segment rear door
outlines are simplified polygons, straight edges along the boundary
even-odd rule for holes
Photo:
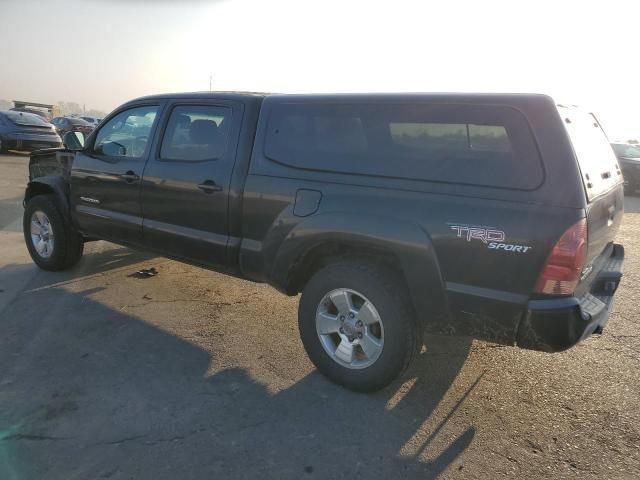
[[[230,181],[235,161],[237,145],[244,105],[238,102],[213,100],[180,101],[169,104],[160,140],[145,170],[141,195],[144,221],[143,228],[143,242],[151,248],[161,251],[169,256],[208,266],[226,265],[226,251],[228,239],[228,201]]]
[[[605,134],[595,116],[588,112],[572,107],[558,107],[572,143],[581,172],[587,201],[586,215],[587,219],[588,250],[585,265],[585,274],[598,266],[598,259],[608,254],[622,219],[624,198],[623,177],[614,152]]]
[[[86,148],[75,155],[71,176],[71,194],[75,217],[79,227],[86,234],[125,243],[140,244],[142,232],[142,220],[140,204],[140,183],[161,108],[161,104],[142,104],[126,107],[118,112],[102,125]]]

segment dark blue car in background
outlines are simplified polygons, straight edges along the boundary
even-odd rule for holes
[[[614,143],[612,146],[617,157],[623,174],[625,185],[625,192],[628,194],[634,194],[640,187],[640,146],[620,143]]]
[[[31,113],[15,111],[0,111],[0,153],[5,153],[9,150],[17,150],[30,151],[48,148],[57,148],[62,146],[62,142],[54,126],[39,116]]]

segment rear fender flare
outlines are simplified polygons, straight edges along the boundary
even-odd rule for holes
[[[281,243],[269,270],[270,283],[283,291],[288,291],[293,269],[303,260],[305,255],[314,248],[328,242],[349,245],[364,245],[389,251],[400,261],[398,266],[405,278],[411,300],[419,318],[431,322],[447,322],[451,318],[444,284],[434,248],[430,237],[419,225],[405,221],[383,216],[342,213],[327,213],[313,216],[299,223],[292,229]]]

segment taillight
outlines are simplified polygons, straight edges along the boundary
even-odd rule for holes
[[[554,246],[537,281],[535,288],[535,293],[551,295],[572,295],[580,280],[587,252],[587,220],[583,218],[566,231]]]

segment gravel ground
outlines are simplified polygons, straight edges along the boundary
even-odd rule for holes
[[[552,355],[457,338],[432,337],[404,380],[370,396],[352,393],[334,385],[317,373],[307,358],[297,335],[297,298],[283,297],[268,286],[254,284],[102,242],[88,243],[83,260],[72,272],[44,273],[32,266],[22,242],[20,219],[27,158],[0,155],[0,479],[44,479],[363,478],[640,478],[640,360],[638,331],[640,198],[627,197],[624,223],[618,237],[627,250],[624,278],[609,325],[602,336],[591,338],[567,352]],[[155,277],[136,278],[135,271],[154,266],[159,273]]]

